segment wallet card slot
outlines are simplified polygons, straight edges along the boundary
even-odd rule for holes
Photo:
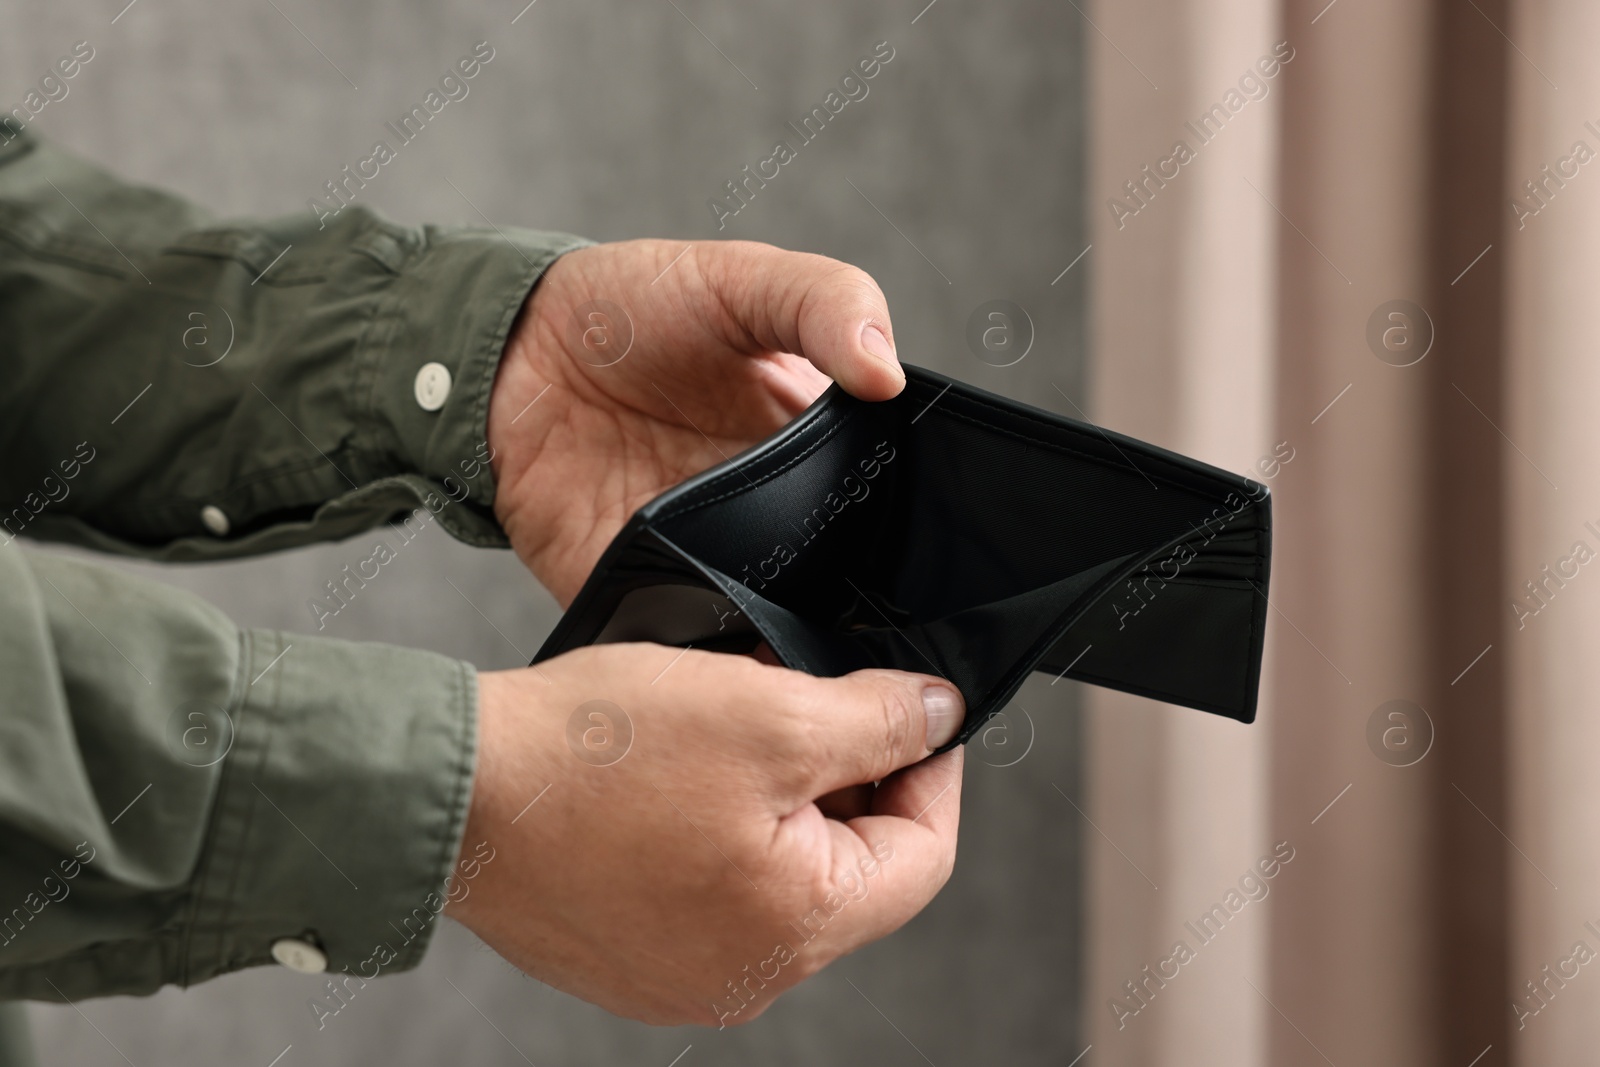
[[[1259,666],[1252,644],[1263,597],[1247,584],[1179,581],[1171,584],[1121,630],[1101,617],[1094,624],[1072,626],[1040,664],[1076,659],[1065,676],[1084,682],[1208,711],[1244,722],[1253,722],[1256,707],[1255,672]]]

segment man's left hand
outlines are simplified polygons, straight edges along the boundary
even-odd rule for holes
[[[867,273],[836,260],[755,243],[640,240],[587,247],[564,254],[547,271],[514,325],[497,374],[488,415],[488,437],[497,484],[495,512],[518,555],[565,608],[612,539],[636,509],[664,490],[764,439],[807,407],[833,380],[862,400],[888,400],[904,387],[884,295]]]

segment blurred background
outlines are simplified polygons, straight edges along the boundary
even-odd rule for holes
[[[1600,265],[1600,83],[1600,8],[1570,0],[1166,0],[779,6],[695,0],[311,4],[308,0],[73,0],[14,14],[0,43],[0,89],[12,100],[77,40],[97,55],[36,130],[116,169],[240,216],[296,212],[480,39],[497,58],[363,196],[404,222],[495,221],[618,237],[755,238],[853,261],[876,275],[890,298],[901,357],[1066,415],[1081,416],[1263,481],[1274,490],[1276,537],[1261,715],[1253,726],[1036,677],[969,754],[961,857],[948,890],[905,930],[827,970],[745,1029],[661,1031],[626,1023],[520,977],[448,923],[421,969],[374,984],[324,1033],[314,1030],[311,979],[268,968],[149,998],[31,1009],[47,1063],[317,1063],[960,1064],[1494,1065],[1591,1063],[1600,1035],[1600,774],[1599,580],[1584,576],[1600,550],[1593,295]],[[555,620],[554,605],[508,554],[467,550],[432,526],[397,575],[329,623],[334,636],[425,646],[491,668],[523,663]],[[359,540],[249,563],[140,569],[199,592],[248,625],[310,629],[305,598],[367,547]],[[707,203],[882,40],[895,52],[869,90],[721,230]],[[1032,346],[1004,368],[964,340],[973,311],[997,298],[1021,305]]]
[[[953,3],[867,6],[544,0],[374,0],[330,5],[301,0],[72,1],[10,9],[0,44],[0,99],[18,101],[55,59],[88,40],[95,57],[31,125],[35,131],[132,179],[177,190],[226,216],[297,214],[344,165],[352,164],[481,40],[495,50],[481,74],[361,193],[365,203],[404,223],[520,224],[609,240],[648,236],[753,239],[829,255],[867,268],[888,294],[902,358],[1071,414],[1057,387],[1082,405],[1086,261],[1060,274],[1085,249],[1083,19],[1074,9],[1033,1],[1002,12]],[[419,970],[372,984],[320,1033],[308,1004],[321,981],[274,967],[233,975],[189,990],[30,1009],[44,1064],[267,1064],[291,1045],[277,1067],[311,1064],[766,1064],[975,1062],[1064,1063],[1083,1050],[1080,1012],[1083,815],[1080,725],[1073,686],[1036,679],[971,753],[961,869],[935,905],[895,936],[834,966],[743,1029],[663,1031],[621,1020],[518,975],[460,927],[445,922]],[[433,649],[493,669],[526,664],[560,612],[509,552],[471,550],[430,523],[393,574],[327,623],[326,635]],[[369,538],[254,561],[204,566],[125,566],[203,595],[244,625],[315,631],[307,602],[338,569],[371,553]],[[722,231],[707,202],[771,148],[883,41],[894,54],[868,88]],[[978,359],[962,340],[969,315],[993,298],[1025,307],[1035,335],[1028,358],[1003,370]]]

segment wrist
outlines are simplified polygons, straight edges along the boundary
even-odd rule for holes
[[[535,780],[549,775],[513,755],[527,753],[526,740],[541,693],[521,680],[528,669],[478,672],[478,751],[466,821],[446,897],[445,913],[477,932],[494,885],[499,881],[492,864],[510,845],[510,838],[524,827],[515,825],[544,786]]]
[[[489,453],[488,465],[494,486],[492,510],[501,527],[510,535],[513,528],[551,519],[549,508],[519,508],[519,484],[524,483],[544,450],[546,434],[550,431],[549,410],[560,405],[546,393],[563,387],[548,355],[553,341],[541,300],[550,282],[546,277],[526,299],[509,332],[491,381],[484,430]],[[539,532],[519,529],[519,540]]]
[[[481,871],[483,856],[497,851],[490,829],[495,821],[494,813],[499,803],[497,763],[500,710],[503,705],[503,672],[478,672],[478,700],[477,719],[478,749],[466,821],[455,863],[446,888],[446,914],[470,926],[476,877]]]
[[[522,335],[531,316],[531,295],[519,311],[508,334],[491,382],[485,425],[485,439],[489,447],[489,466],[497,487],[501,484],[511,426],[518,415],[513,394],[523,376],[522,366],[527,363],[526,348]],[[499,511],[500,495],[497,491],[494,508]]]
[[[548,387],[560,384],[560,362],[551,356],[560,351],[560,323],[552,321],[552,307],[566,303],[560,292],[572,258],[582,250],[564,252],[549,265],[525,297],[507,333],[491,383],[484,435],[492,449],[491,469],[498,482],[504,472],[512,476],[535,454],[529,439],[543,423],[534,409]]]

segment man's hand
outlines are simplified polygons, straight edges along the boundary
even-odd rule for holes
[[[495,512],[519,556],[564,607],[568,605],[611,539],[635,510],[660,492],[766,438],[810,404],[832,379],[863,400],[888,400],[904,386],[883,293],[866,273],[835,260],[748,242],[681,242],[641,240],[588,247],[562,255],[541,280],[512,330],[491,394],[487,431],[497,485]]]
[[[450,912],[514,965],[538,979],[625,1016],[659,1024],[729,1025],[750,1021],[782,991],[841,956],[898,928],[926,905],[951,874],[955,854],[962,765],[961,749],[919,762],[956,732],[964,712],[958,692],[939,679],[877,669],[825,680],[734,656],[638,644],[582,648],[532,668],[481,674],[479,763],[462,855],[492,856]]]

